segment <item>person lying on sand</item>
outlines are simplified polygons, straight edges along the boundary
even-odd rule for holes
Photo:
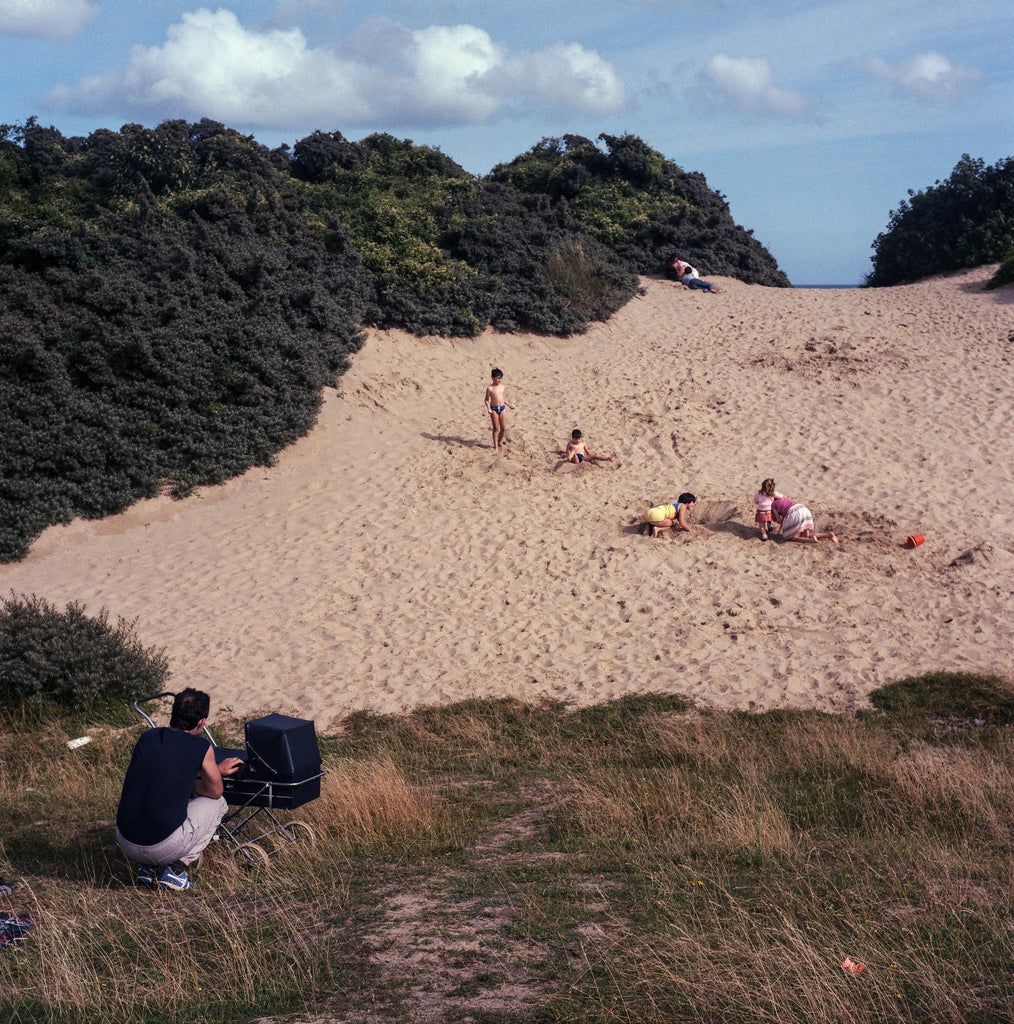
[[[618,453],[614,452],[611,456],[597,455],[589,451],[583,438],[582,431],[575,428],[572,432],[571,437],[566,446],[563,457],[563,461],[579,465],[584,462],[615,461],[618,457]]]
[[[678,256],[673,256],[667,266],[667,274],[674,278],[687,288],[694,290],[702,290],[708,293],[715,293],[719,290],[711,283],[700,278],[699,271]]]

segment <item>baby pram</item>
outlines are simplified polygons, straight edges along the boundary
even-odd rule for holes
[[[273,713],[265,717],[247,722],[245,726],[246,749],[220,748],[206,725],[204,731],[211,743],[218,763],[229,757],[239,757],[245,762],[236,773],[224,779],[224,795],[231,807],[219,826],[215,839],[232,844],[236,861],[248,867],[268,866],[270,857],[293,844],[315,845],[315,832],[308,823],[298,820],[281,821],[272,810],[294,810],[320,796],[320,779],[324,776],[313,722]],[[133,708],[155,728],[155,721],[141,705],[176,696],[169,691],[134,701]]]

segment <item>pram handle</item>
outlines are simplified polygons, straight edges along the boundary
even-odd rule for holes
[[[166,698],[175,697],[175,693],[167,691],[146,697],[139,698],[133,702],[133,707],[141,716],[145,718],[152,727],[155,727],[155,723],[146,711],[142,709],[139,705]]]
[[[152,728],[156,727],[153,720],[146,711],[138,705],[166,698],[175,698],[176,694],[169,691],[165,691],[151,696],[138,698],[133,703],[134,708],[149,724]],[[211,743],[214,748],[218,746],[206,724],[203,731]]]

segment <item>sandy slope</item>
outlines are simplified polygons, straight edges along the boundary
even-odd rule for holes
[[[656,279],[610,322],[574,339],[486,334],[477,339],[419,339],[397,332],[373,333],[337,392],[329,392],[316,430],[280,456],[278,462],[182,503],[157,498],[109,520],[49,529],[21,564],[0,566],[0,588],[135,619],[143,641],[167,648],[175,686],[198,685],[241,715],[273,710],[314,718],[322,728],[360,707],[387,712],[476,695],[548,696],[584,703],[647,690],[684,693],[716,706],[758,709],[792,705],[835,711],[861,706],[871,688],[933,668],[1012,673],[1014,584],[1014,289],[982,292],[990,267],[904,287],[880,290],[778,290],[718,279],[721,293],[711,297]],[[839,532],[842,547],[758,542],[752,527],[752,495],[766,475]],[[695,491],[704,531],[689,537],[642,539],[634,525],[649,505],[673,500],[683,490]],[[516,404],[505,454],[494,458],[482,396],[493,364],[504,369],[508,398]],[[581,427],[592,451],[620,452],[618,463],[561,467],[558,455],[573,426]],[[927,538],[914,552],[903,545],[913,531]]]

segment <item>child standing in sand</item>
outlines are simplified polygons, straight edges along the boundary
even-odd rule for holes
[[[759,490],[755,495],[753,500],[757,508],[755,516],[755,523],[759,527],[761,540],[766,542],[772,519],[772,502],[777,498],[785,497],[775,490],[775,481],[771,478],[766,478],[762,483]]]
[[[594,454],[589,451],[583,438],[582,431],[575,428],[572,432],[571,438],[568,442],[563,457],[565,461],[580,465],[586,460],[590,462],[605,461],[615,461],[619,455],[616,451],[609,457]]]
[[[504,386],[502,382],[503,375],[501,370],[494,368],[491,372],[492,383],[487,387],[485,394],[485,407],[491,418],[491,425],[494,451],[498,451],[505,440],[506,426],[506,408],[514,410],[515,406],[506,400]]]

